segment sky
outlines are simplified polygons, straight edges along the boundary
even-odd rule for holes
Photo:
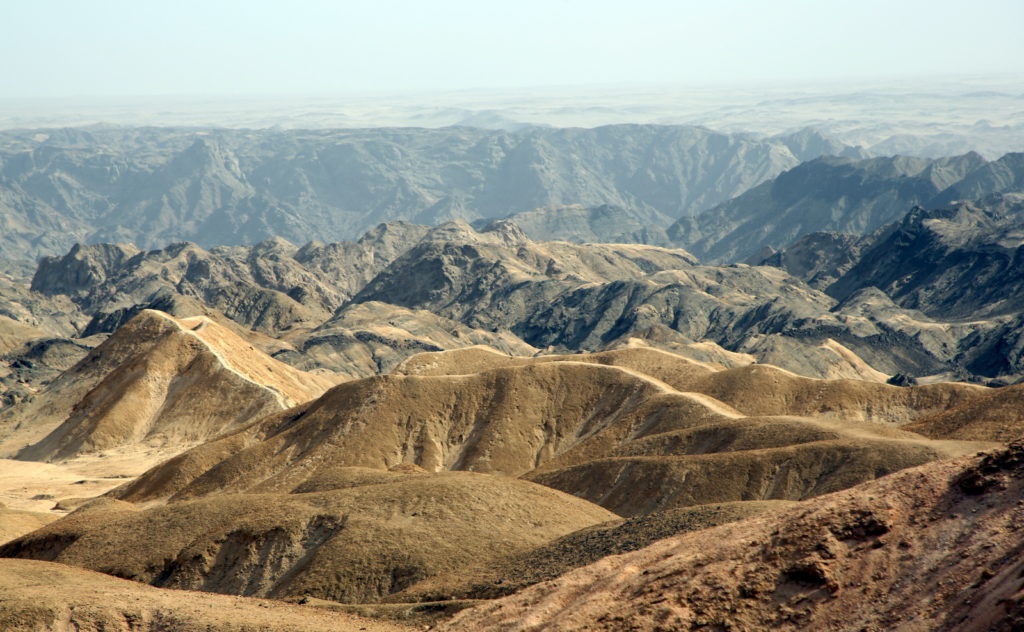
[[[260,96],[404,93],[559,86],[639,84],[726,84],[835,81],[854,79],[1024,73],[1024,0],[720,0],[699,2],[684,0],[520,0],[502,3],[485,0],[317,0],[278,2],[263,0],[0,0],[0,60],[0,99],[47,99],[173,95]]]

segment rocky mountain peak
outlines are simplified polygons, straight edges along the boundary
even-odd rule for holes
[[[64,294],[74,294],[104,281],[110,273],[141,251],[131,244],[103,244],[85,245],[78,243],[66,254],[60,257],[50,256],[41,258],[31,282],[31,289],[47,295]]]

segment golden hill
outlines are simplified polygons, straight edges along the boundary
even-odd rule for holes
[[[63,632],[67,631],[142,632],[303,632],[407,632],[413,629],[405,626],[268,600],[159,589],[87,570],[41,561],[2,559],[0,566],[0,628],[6,632]]]
[[[6,354],[31,340],[48,336],[47,332],[41,329],[15,320],[5,315],[0,314],[0,355]]]
[[[477,372],[491,368],[528,365],[543,362],[584,362],[627,368],[657,379],[680,391],[705,393],[747,415],[801,415],[900,425],[947,410],[982,397],[992,389],[963,383],[943,383],[902,388],[870,381],[847,379],[818,379],[803,377],[771,365],[754,364],[726,369],[713,363],[702,362],[652,348],[634,347],[589,354],[543,356],[534,358],[515,357],[493,352],[480,347],[414,355],[399,366],[396,372],[412,375],[454,375]]]
[[[1020,629],[1024,622],[1024,602],[1021,597],[1020,512],[1019,500],[1024,492],[1024,446],[1018,444],[986,456],[931,463],[789,508],[765,513],[743,521],[664,539],[642,550],[608,558],[503,599],[464,611],[438,629],[444,632],[634,631],[677,630],[828,630],[856,632],[865,630],[977,632]]]
[[[0,556],[34,558],[87,568],[163,587],[276,598],[307,595],[339,602],[373,602],[427,577],[529,550],[574,531],[617,518],[615,514],[561,492],[521,480],[463,472],[430,474],[410,468],[394,471],[337,468],[328,490],[288,494],[232,494],[142,509],[133,504],[104,498],[32,533],[0,547]]]
[[[316,397],[334,382],[326,377],[300,372],[264,354],[236,334],[205,317],[177,319],[159,311],[146,309],[60,377],[6,423],[12,430],[6,442],[8,449],[29,443],[18,452],[18,459],[52,460],[142,443],[175,452],[254,418]]]
[[[229,430],[155,467],[96,502],[1,547],[0,554],[61,562],[161,586],[259,596],[316,598],[349,603],[433,598],[448,592],[480,596],[451,578],[470,569],[484,579],[513,563],[524,571],[509,580],[524,586],[589,561],[587,551],[622,552],[696,523],[715,524],[766,508],[762,501],[796,501],[827,494],[910,467],[992,445],[932,440],[887,424],[860,420],[856,407],[864,393],[848,381],[809,380],[766,365],[728,369],[644,347],[581,355],[515,359],[480,347],[410,358],[397,373],[341,383],[314,400],[268,414]],[[988,391],[971,387],[905,389],[865,383],[888,397],[873,416],[887,421],[939,409]],[[581,530],[621,517],[631,518],[630,527],[603,526],[599,537]],[[695,506],[741,503],[704,518]],[[839,413],[808,417],[807,410]]]
[[[630,368],[567,360],[540,359],[466,375],[382,376],[340,384],[312,403],[270,416],[177,456],[114,493],[128,501],[195,498],[212,494],[283,492],[323,488],[335,468],[352,466],[384,469],[407,462],[431,471],[466,470],[525,477],[586,498],[624,516],[707,502],[773,499],[796,500],[846,487],[909,466],[978,449],[977,445],[933,441],[880,424],[794,416],[747,417],[732,407],[702,393],[683,392]],[[710,371],[660,351],[609,352],[604,358],[621,360],[649,353],[666,364],[661,374],[667,378]],[[458,355],[488,353],[477,348]]]

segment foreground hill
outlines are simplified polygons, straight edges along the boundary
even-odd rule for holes
[[[501,600],[464,611],[439,629],[446,631],[501,632],[552,630],[634,631],[715,629],[860,631],[864,629],[977,631],[1018,629],[1024,621],[1020,598],[1019,499],[1024,490],[1024,446],[1017,444],[989,455],[929,464],[908,470],[802,505],[719,527],[665,539],[639,551],[609,558]]]
[[[984,395],[957,405],[947,410],[923,417],[906,427],[911,430],[933,438],[967,440],[980,438],[1008,442],[1021,435],[1021,431],[1024,426],[1024,385],[1019,384],[994,390]]]
[[[614,514],[585,501],[527,481],[463,472],[429,474],[412,467],[393,471],[334,467],[330,477],[307,482],[292,493],[232,494],[145,509],[123,502],[102,500],[0,548],[0,556],[42,559],[87,568],[162,587],[277,598],[306,595],[338,602],[371,603],[431,576],[526,551],[583,528],[618,518]]]
[[[413,629],[406,626],[272,601],[192,592],[163,590],[85,570],[48,562],[4,559],[0,561],[0,591],[5,596],[0,602],[0,627],[8,632],[62,632],[66,630],[102,630],[108,632],[192,632],[196,630],[212,632],[405,632]]]

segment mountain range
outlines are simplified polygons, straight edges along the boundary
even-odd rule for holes
[[[874,157],[811,130],[765,138],[672,126],[616,126],[596,129],[279,131],[107,128],[0,132],[0,215],[7,223],[0,286],[0,628],[15,630],[415,630],[760,630],[1013,630],[1022,624],[1019,541],[1024,419],[1024,192],[1021,153],[989,161],[975,153],[946,158]]]
[[[274,236],[296,241],[351,239],[383,221],[404,220],[432,224],[454,219],[499,218],[518,211],[563,204],[613,204],[635,211],[645,224],[666,225],[676,218],[709,208],[779,174],[819,150],[833,149],[829,143],[758,138],[745,134],[721,134],[698,126],[618,125],[591,129],[528,128],[514,132],[470,128],[285,131],[261,130],[118,128],[0,131],[0,255],[16,258],[63,252],[75,242],[131,242],[144,249],[186,239],[204,246],[251,244]]]

